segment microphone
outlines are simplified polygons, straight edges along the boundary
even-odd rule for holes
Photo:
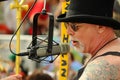
[[[22,53],[17,54],[17,56],[27,56],[27,55],[31,55],[31,54],[33,55],[33,54],[35,54],[35,56],[39,57],[40,58],[41,57],[53,56],[53,55],[65,54],[70,51],[70,46],[67,43],[66,44],[64,43],[64,44],[60,44],[60,45],[54,45],[52,46],[52,52],[50,53],[47,51],[47,46],[44,47],[38,47],[36,49],[31,49],[28,52],[22,52]],[[36,52],[36,53],[33,52]],[[35,51],[36,50],[36,51]]]
[[[70,46],[67,44],[62,44],[60,45],[55,45],[51,48],[54,48],[52,49],[52,53],[48,53],[47,51],[47,47],[41,48],[40,47],[37,51],[37,56],[39,57],[43,57],[55,55],[59,55],[60,53],[63,54],[64,54],[70,51]]]

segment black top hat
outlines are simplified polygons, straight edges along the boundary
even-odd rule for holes
[[[58,15],[57,21],[60,22],[75,22],[88,23],[102,25],[112,27],[114,29],[120,29],[120,23],[112,18],[113,12],[113,10],[114,0],[70,0],[70,4],[68,8],[68,12],[63,14],[59,16]]]

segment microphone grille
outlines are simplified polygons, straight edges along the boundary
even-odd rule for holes
[[[68,53],[70,51],[70,47],[69,44],[65,43],[67,44],[61,44],[61,53]]]

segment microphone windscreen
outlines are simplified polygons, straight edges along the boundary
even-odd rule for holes
[[[38,49],[37,52],[37,56],[42,57],[46,57],[44,56],[48,57],[47,56],[59,55],[60,53],[63,54],[64,54],[70,51],[70,46],[67,44],[62,44],[60,45],[54,45],[52,48],[52,53],[48,53],[47,51],[47,47],[43,47]]]

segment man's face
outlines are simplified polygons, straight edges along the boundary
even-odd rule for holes
[[[96,25],[84,23],[65,23],[67,28],[67,33],[70,35],[72,44],[78,51],[83,52],[88,52],[89,51],[89,47],[92,45],[90,45],[92,41],[95,37],[97,34],[97,27],[95,27]]]

